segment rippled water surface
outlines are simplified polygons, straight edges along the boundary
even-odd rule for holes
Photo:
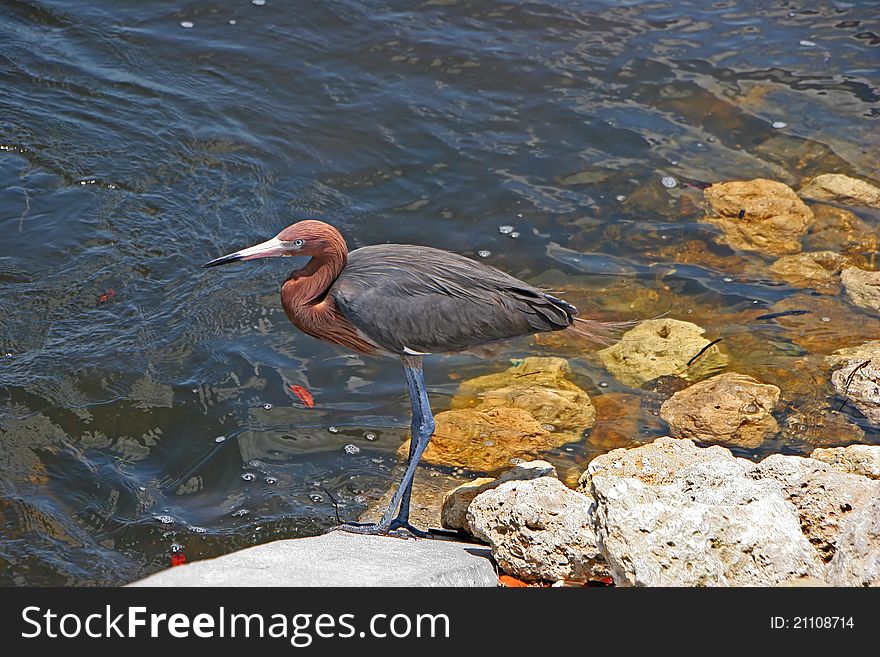
[[[93,0],[89,2],[2,0],[0,15],[0,584],[101,584],[125,582],[167,566],[173,550],[183,549],[190,561],[279,537],[315,534],[334,522],[333,495],[344,518],[355,519],[402,474],[395,452],[406,436],[409,408],[398,363],[354,357],[295,332],[279,306],[278,287],[290,265],[276,260],[202,271],[201,262],[271,236],[296,219],[319,217],[340,227],[352,248],[381,241],[427,243],[484,260],[537,284],[559,289],[584,312],[612,319],[668,315],[697,322],[722,343],[736,368],[784,389],[778,417],[810,424],[778,435],[750,456],[880,438],[855,409],[842,409],[859,438],[827,431],[816,418],[839,405],[820,366],[823,354],[880,335],[880,321],[832,295],[819,296],[765,277],[766,259],[717,244],[717,229],[701,221],[702,186],[722,180],[768,177],[796,186],[806,177],[831,170],[877,180],[880,25],[872,2],[567,2],[371,1],[303,2]],[[434,409],[447,409],[459,378],[496,371],[528,353],[571,357],[574,380],[591,394],[640,394],[614,381],[593,358],[554,341],[520,340],[492,361],[437,355],[426,364]],[[631,435],[619,442],[585,438],[547,455],[569,478],[598,452],[665,434],[664,423],[633,396]],[[307,409],[289,389],[295,384],[312,392],[316,407]],[[793,308],[811,312],[769,322],[756,317]],[[877,211],[858,209],[861,219],[877,228]],[[875,254],[863,254],[865,268],[876,268]],[[679,181],[671,190],[660,183],[665,175]],[[439,477],[474,476],[437,470]]]

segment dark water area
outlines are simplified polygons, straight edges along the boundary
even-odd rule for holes
[[[266,239],[300,218],[322,218],[339,227],[351,248],[381,242],[426,243],[477,258],[534,283],[560,290],[586,314],[617,320],[668,315],[700,324],[710,339],[724,337],[732,368],[781,386],[780,426],[789,414],[839,404],[818,366],[825,353],[869,339],[877,319],[833,296],[819,296],[760,274],[771,260],[717,244],[718,229],[702,221],[701,189],[709,182],[767,177],[792,185],[829,170],[878,181],[880,100],[880,23],[874,2],[498,2],[494,1],[176,2],[0,0],[0,584],[119,584],[166,567],[177,548],[194,560],[277,538],[315,534],[334,523],[333,495],[344,518],[355,519],[402,474],[396,451],[407,436],[409,407],[398,362],[352,356],[295,331],[280,308],[278,289],[291,263],[264,260],[210,271],[198,267],[211,258]],[[447,408],[460,378],[497,371],[526,354],[569,356],[575,381],[592,395],[634,391],[617,382],[589,356],[532,339],[511,342],[495,360],[433,355],[425,368],[435,411]],[[591,443],[588,436],[546,457],[574,473],[608,446]],[[812,443],[782,432],[748,457],[779,451],[808,453]],[[631,444],[667,433],[660,419],[647,414]],[[873,443],[880,438],[857,409],[842,412]],[[804,307],[811,313],[768,322],[759,315]],[[316,407],[304,407],[289,386],[309,389]],[[878,211],[859,209],[860,218],[877,229]],[[842,436],[824,435],[815,444],[846,444]]]

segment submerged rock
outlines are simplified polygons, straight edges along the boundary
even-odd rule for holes
[[[792,189],[783,183],[764,179],[713,184],[703,192],[711,207],[713,214],[704,220],[722,229],[727,244],[736,249],[757,251],[774,255],[780,255],[801,252],[801,241],[813,219],[813,213],[798,197]]]
[[[690,441],[665,438],[606,460],[606,465],[593,471],[588,482],[596,503],[594,525],[599,544],[617,586],[755,586],[774,585],[799,577],[823,578],[824,573],[816,552],[801,533],[798,515],[775,480],[756,480],[748,476],[754,465],[720,448],[698,449]],[[637,471],[643,458],[649,462],[650,477],[620,475]]]
[[[551,477],[541,477],[528,481],[510,481],[478,495],[470,504],[467,514],[467,521],[476,536],[491,546],[493,556],[501,569],[514,576],[527,581],[541,580],[554,581],[563,580],[584,582],[608,576],[608,569],[597,545],[590,509],[593,499],[568,488],[560,481]]]
[[[582,432],[594,423],[595,411],[586,392],[564,377],[570,369],[565,359],[532,357],[504,371],[462,382],[452,403],[452,409],[436,414],[434,435],[423,456],[424,461],[431,464],[461,467],[480,472],[490,472],[509,467],[513,458],[534,458],[541,452],[581,439]],[[403,457],[408,453],[409,444],[408,440],[398,451]]]
[[[811,458],[825,462],[840,471],[863,476],[876,480],[880,480],[880,445],[864,445],[857,444],[844,447],[814,449],[811,454]]]
[[[665,375],[676,375],[685,378],[699,378],[710,372],[724,367],[729,359],[715,344],[700,354],[711,342],[701,336],[706,331],[693,323],[668,318],[645,320],[623,335],[619,342],[597,353],[608,370],[621,382],[632,387],[638,387],[649,381]]]
[[[724,373],[693,385],[676,393],[661,406],[660,415],[668,423],[673,436],[708,443],[719,443],[751,448],[759,446],[765,438],[778,430],[778,425],[772,414],[773,409],[780,397],[780,389],[775,386],[758,382],[752,377],[734,373]]]
[[[840,283],[839,274],[847,262],[846,258],[832,251],[817,251],[785,256],[780,258],[770,266],[769,270],[785,281],[795,286],[813,288],[831,294],[835,294],[839,291]]]
[[[850,421],[840,412],[821,401],[811,401],[800,406],[785,418],[780,438],[786,441],[796,441],[811,445],[839,445],[843,443],[857,442],[864,439],[865,433],[863,429]]]
[[[765,312],[776,313],[795,311],[799,313],[777,318],[772,321],[785,329],[784,336],[801,347],[809,354],[828,354],[844,346],[858,345],[866,340],[873,340],[880,336],[880,317],[869,316],[861,309],[843,302],[839,298],[822,295],[801,293],[790,295],[769,307]]]
[[[841,279],[847,295],[853,303],[861,307],[880,310],[880,271],[872,272],[853,267],[842,270]]]
[[[604,451],[615,448],[631,445],[635,436],[638,436],[639,428],[641,399],[639,395],[623,393],[607,393],[593,397],[592,401],[596,409],[596,420],[589,433],[588,442],[595,447]]]
[[[570,434],[556,433],[549,431],[529,413],[521,409],[500,407],[487,409],[464,409],[441,412],[435,416],[435,432],[421,459],[430,464],[460,467],[480,472],[490,472],[509,467],[513,458],[535,457],[541,452],[572,441],[574,437]],[[409,451],[409,440],[397,451],[404,458]]]
[[[810,180],[797,192],[801,197],[817,200],[829,200],[851,205],[861,205],[880,209],[880,189],[864,181],[841,174],[830,173],[820,175]]]
[[[461,383],[451,404],[452,409],[474,407],[483,409],[498,407],[520,408],[527,411],[540,423],[552,425],[557,429],[581,431],[592,426],[595,416],[595,411],[586,392],[565,377],[571,372],[566,359],[551,357],[530,357],[504,371],[474,378]]]
[[[841,349],[826,358],[825,362],[832,367],[831,381],[837,393],[854,404],[857,409],[863,413],[872,424],[880,426],[880,340],[875,340],[856,347]]]
[[[829,250],[848,255],[871,253],[880,250],[880,236],[878,232],[853,213],[846,209],[824,204],[816,204],[811,207],[814,214],[814,221],[804,242],[807,248],[818,251]]]
[[[463,484],[447,492],[443,498],[441,514],[441,524],[444,528],[462,530],[473,533],[467,521],[467,511],[470,504],[477,495],[508,481],[534,479],[540,477],[557,477],[557,472],[553,465],[545,461],[530,461],[517,465],[504,473],[496,479],[483,477]]]

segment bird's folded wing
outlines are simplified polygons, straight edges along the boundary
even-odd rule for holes
[[[459,351],[474,346],[538,332],[563,329],[571,324],[575,308],[497,269],[456,254],[427,247],[408,245],[377,245],[351,251],[347,265],[329,291],[342,313],[361,331],[377,344],[394,353],[416,352],[429,353]]]

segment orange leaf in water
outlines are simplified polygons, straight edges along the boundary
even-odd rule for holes
[[[314,399],[311,393],[305,388],[301,386],[291,384],[293,385],[289,385],[290,390],[300,399],[307,408],[311,408],[314,407]]]
[[[100,294],[96,305],[102,304],[107,302],[113,299],[116,295],[116,291],[112,288],[108,288],[107,292]]]
[[[499,580],[502,586],[510,588],[523,587],[528,587],[529,585],[525,582],[514,577],[507,575],[500,575]]]
[[[184,552],[174,552],[171,556],[170,562],[172,567],[178,566],[182,565],[186,563],[186,558]]]

